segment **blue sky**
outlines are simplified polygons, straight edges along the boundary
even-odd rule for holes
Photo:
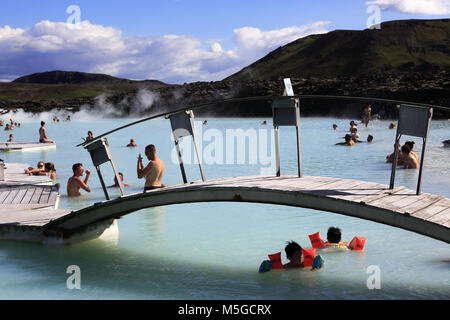
[[[20,51],[19,58],[35,59],[35,64],[28,62],[25,67],[12,67],[20,62],[11,54],[12,61],[0,57],[0,79],[7,80],[27,72],[45,71],[54,68],[62,69],[73,68],[88,72],[105,72],[113,75],[139,79],[154,77],[171,82],[179,82],[201,80],[218,80],[238,70],[279,46],[312,33],[321,33],[338,29],[366,29],[369,15],[366,11],[369,5],[376,4],[380,9],[381,21],[401,19],[427,19],[448,18],[450,8],[450,0],[375,0],[371,1],[347,0],[294,1],[290,0],[271,1],[263,0],[220,1],[212,0],[138,0],[120,1],[90,0],[38,0],[2,0],[0,15],[0,48],[8,52]],[[77,34],[69,35],[60,22],[65,23],[70,15],[65,11],[71,4],[80,7],[81,21],[87,22]],[[8,40],[22,38],[11,48],[1,36]],[[47,20],[52,24],[43,26],[38,24]],[[75,51],[84,57],[76,61]],[[187,58],[180,60],[173,50]],[[77,42],[76,47],[69,45],[75,38]],[[164,68],[155,62],[163,59]],[[175,39],[167,39],[166,35],[175,35]],[[98,33],[99,38],[92,40],[92,35]],[[72,54],[70,62],[63,58]],[[106,57],[107,63],[100,61],[102,57]],[[127,56],[126,50],[134,53]],[[117,32],[108,33],[112,29]]]

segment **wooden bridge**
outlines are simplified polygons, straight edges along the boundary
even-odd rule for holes
[[[430,237],[450,243],[450,199],[428,194],[415,195],[415,191],[400,187],[390,190],[389,186],[376,183],[347,179],[306,176],[302,178],[295,176],[251,176],[221,179],[174,186],[120,197],[116,199],[95,204],[89,207],[74,211],[63,210],[49,211],[33,210],[19,222],[17,216],[11,213],[9,223],[4,215],[0,223],[0,237],[4,239],[29,240],[50,243],[70,244],[98,237],[118,218],[141,209],[166,205],[199,202],[245,202],[284,205],[322,210],[373,221],[415,232]]]
[[[260,176],[240,177],[206,180],[201,162],[198,163],[203,181],[188,183],[178,143],[179,137],[192,136],[196,150],[194,118],[192,110],[181,109],[171,113],[159,114],[115,129],[82,144],[89,152],[99,175],[107,200],[79,210],[56,210],[57,204],[52,208],[51,194],[44,196],[45,206],[29,208],[26,213],[3,209],[29,198],[32,191],[18,191],[13,197],[11,191],[0,204],[0,239],[30,240],[47,243],[70,244],[98,237],[115,223],[115,219],[139,210],[158,206],[197,202],[246,202],[293,206],[331,212],[381,223],[411,231],[439,240],[450,243],[450,199],[440,196],[420,193],[420,183],[426,140],[432,115],[433,106],[416,104],[412,106],[402,102],[380,99],[344,97],[331,97],[338,98],[369,100],[378,100],[384,102],[401,103],[395,150],[397,149],[401,134],[421,136],[424,140],[418,186],[417,191],[409,190],[404,187],[394,187],[395,169],[395,160],[392,169],[390,185],[347,179],[324,177],[304,176],[302,172],[300,137],[300,109],[299,98],[311,98],[311,96],[292,96],[288,97],[269,97],[273,100],[273,121],[275,133],[276,171],[273,176]],[[106,162],[111,162],[116,178],[120,181],[107,141],[104,136],[138,123],[161,117],[166,116],[170,119],[184,184],[128,195],[124,195],[124,187],[120,184],[121,197],[110,200],[100,172],[100,165]],[[278,126],[297,126],[297,142],[298,176],[281,176],[278,140]],[[251,101],[259,98],[233,99],[229,101]],[[444,110],[449,111],[448,107],[440,107]]]

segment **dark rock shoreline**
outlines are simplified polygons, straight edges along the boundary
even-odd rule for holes
[[[450,107],[450,70],[442,70],[434,73],[416,73],[401,75],[387,75],[377,74],[354,77],[334,79],[327,79],[311,78],[305,79],[291,78],[295,94],[302,95],[330,95],[368,97],[406,101],[430,104],[446,107]],[[245,82],[232,81],[198,82],[181,85],[171,85],[154,87],[147,86],[143,82],[131,90],[117,94],[106,94],[105,102],[114,105],[121,116],[127,116],[131,110],[128,102],[133,101],[140,89],[147,89],[157,97],[151,108],[139,110],[139,116],[147,116],[161,112],[169,112],[173,110],[219,100],[257,96],[277,96],[282,94],[284,88],[282,79],[276,80],[257,80]],[[98,97],[81,97],[69,99],[48,99],[25,101],[0,100],[0,108],[21,109],[28,112],[36,113],[61,109],[76,112],[82,107],[95,110],[98,106]],[[309,99],[303,99],[301,103],[302,116],[359,117],[367,102],[362,101]],[[196,114],[202,116],[229,117],[271,117],[271,105],[266,101],[219,104],[196,110]],[[386,103],[372,102],[372,114],[378,114],[387,119],[395,118],[397,110],[394,105]],[[450,118],[450,111],[435,110],[434,118]]]

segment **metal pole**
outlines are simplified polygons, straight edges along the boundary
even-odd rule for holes
[[[302,169],[302,164],[301,157],[302,159],[301,152],[301,137],[300,118],[300,102],[297,98],[295,101],[296,119],[297,142],[297,147],[298,167],[298,174],[299,178],[303,178]]]
[[[276,176],[279,177],[280,177],[280,162],[279,145],[279,133],[278,126],[276,126],[274,127],[275,139],[275,144],[276,162]]]
[[[423,138],[423,147],[421,156],[421,160],[419,172],[418,183],[416,193],[416,195],[420,195],[421,191],[422,173],[423,166],[424,162],[425,151],[427,139],[425,138]]]
[[[401,136],[402,135],[398,135],[398,131],[397,130],[396,139],[396,140],[394,148],[394,156],[391,173],[390,187],[388,188],[392,190],[394,187],[395,175],[398,157],[398,149]]]
[[[119,186],[121,193],[122,196],[125,195],[124,187],[119,175],[119,174],[114,162],[111,157],[110,161],[113,169],[114,174],[119,184]]]
[[[202,162],[201,154],[200,153],[197,145],[196,132],[194,118],[193,112],[191,110],[190,113],[190,120],[192,131],[192,136],[196,153],[199,164],[200,174],[201,172],[202,181],[205,182],[206,180],[205,174],[203,169]]]
[[[99,166],[95,166],[101,183],[106,199],[106,200],[110,200],[109,193],[108,195],[107,189],[102,176],[101,173],[100,168]]]
[[[179,145],[179,140],[177,139],[175,139],[175,144],[179,161],[179,163],[183,180],[183,181],[186,185],[187,182],[187,178],[186,175],[182,158],[181,151]]]

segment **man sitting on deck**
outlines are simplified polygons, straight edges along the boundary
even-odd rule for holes
[[[146,191],[166,187],[161,182],[164,172],[165,166],[164,162],[156,155],[156,147],[153,145],[148,145],[145,149],[145,154],[150,162],[145,168],[142,162],[143,157],[139,154],[137,165],[137,174],[139,180],[145,177],[146,181],[144,191]]]
[[[46,134],[45,126],[45,122],[43,121],[41,121],[41,128],[39,130],[40,139],[39,142],[42,143],[54,143],[54,141],[49,139],[48,138]]]
[[[80,190],[80,188],[82,188],[87,192],[91,192],[91,190],[87,184],[90,176],[90,171],[86,169],[86,177],[83,182],[83,180],[79,177],[83,176],[84,170],[84,169],[81,163],[76,163],[78,164],[74,164],[72,168],[73,172],[73,176],[68,180],[67,187],[67,191],[68,197],[76,197],[81,195]]]

